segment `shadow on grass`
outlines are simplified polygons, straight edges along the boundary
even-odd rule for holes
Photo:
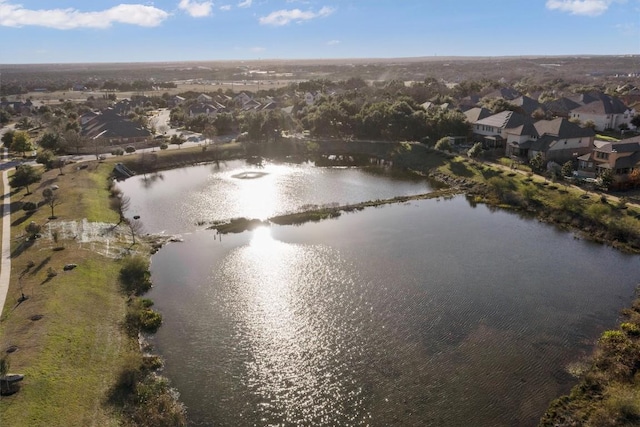
[[[34,241],[35,240],[25,240],[19,244],[11,253],[11,258],[13,258],[17,257],[33,245]]]
[[[30,273],[31,275],[35,275],[47,265],[51,259],[51,256],[48,256],[48,257],[42,260]]]
[[[471,177],[474,175],[472,171],[467,166],[467,165],[461,162],[451,162],[450,167],[452,172],[458,176],[465,177]]]
[[[32,216],[35,211],[26,211],[24,215],[17,219],[12,222],[11,225],[12,227],[15,226],[19,225],[23,223],[27,220],[32,217]]]
[[[482,171],[482,174],[485,180],[487,180],[493,177],[502,175],[504,171],[494,169],[492,168],[487,168]]]

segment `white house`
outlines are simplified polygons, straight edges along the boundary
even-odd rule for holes
[[[615,97],[611,97],[604,94],[600,94],[595,101],[586,104],[571,110],[570,117],[578,120],[582,123],[593,122],[596,130],[601,130],[612,129],[619,130],[621,125],[625,125],[632,128],[631,121],[636,114],[635,110],[628,107],[619,99]]]

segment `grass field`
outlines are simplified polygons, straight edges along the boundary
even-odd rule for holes
[[[125,298],[121,293],[117,279],[120,266],[117,247],[126,245],[123,235],[112,234],[111,256],[100,255],[105,252],[95,248],[105,242],[82,241],[82,236],[61,233],[57,243],[49,230],[62,223],[69,224],[83,220],[116,223],[119,216],[109,208],[108,176],[113,165],[91,162],[85,170],[73,165],[67,165],[62,176],[57,169],[45,173],[40,183],[32,186],[30,196],[22,189],[12,194],[12,268],[10,289],[0,323],[0,356],[8,356],[11,372],[25,374],[19,393],[0,398],[0,426],[119,426],[119,414],[105,399],[124,360],[138,353],[137,342],[127,337],[121,327],[126,308]],[[55,208],[56,220],[49,220],[50,208],[42,205],[32,216],[19,209],[22,202],[41,202],[43,188],[56,184],[62,204]],[[42,237],[26,243],[25,225],[32,221],[43,226]],[[72,263],[78,265],[74,270],[64,271],[63,267]],[[18,303],[22,291],[29,299]]]

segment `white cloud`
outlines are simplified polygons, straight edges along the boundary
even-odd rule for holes
[[[341,43],[341,41],[339,40],[331,40],[327,42],[327,45],[331,46],[333,45],[337,45]]]
[[[551,10],[558,10],[576,15],[597,16],[607,11],[610,6],[616,0],[547,0],[546,7]]]
[[[223,11],[227,11],[231,10],[232,6],[230,5],[223,5],[218,8]]]
[[[19,4],[11,4],[4,0],[0,0],[0,26],[14,27],[33,26],[39,26],[63,30],[81,28],[96,28],[100,29],[107,28],[116,23],[136,25],[146,27],[153,27],[159,25],[170,16],[168,12],[151,6],[136,4],[121,4],[106,10],[94,12],[82,12],[72,8],[60,9],[43,9],[35,10],[27,9]]]
[[[264,25],[283,26],[293,22],[300,23],[306,21],[331,15],[336,10],[329,7],[323,7],[318,12],[308,11],[301,11],[300,9],[284,10],[275,11],[266,16],[259,18],[259,22]]]
[[[239,2],[237,6],[241,8],[246,8],[251,7],[253,0],[244,0],[240,2]]]
[[[262,47],[252,47],[250,50],[255,53],[258,53],[266,51],[266,48]]]
[[[211,15],[213,5],[213,1],[205,1],[201,2],[190,0],[181,0],[178,7],[186,12],[193,17],[205,17]]]

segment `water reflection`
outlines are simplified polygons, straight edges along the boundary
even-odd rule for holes
[[[350,326],[333,310],[323,310],[326,300],[314,298],[329,291],[318,283],[326,283],[331,289],[330,275],[324,262],[328,261],[315,250],[274,240],[268,227],[255,229],[249,244],[238,249],[223,266],[222,275],[239,289],[232,313],[239,327],[245,353],[250,356],[244,360],[244,377],[242,381],[248,389],[254,407],[243,416],[249,419],[257,414],[261,417],[259,425],[303,424],[312,425],[325,424],[339,420],[345,424],[367,419],[362,403],[361,391],[353,374],[339,355],[354,347],[355,342],[340,342],[347,337],[353,337],[346,328]],[[321,249],[320,253],[332,258],[329,250]],[[326,276],[324,281],[318,281],[320,274]],[[342,330],[344,334],[335,334],[335,329]],[[316,305],[309,305],[309,299],[316,301]]]

